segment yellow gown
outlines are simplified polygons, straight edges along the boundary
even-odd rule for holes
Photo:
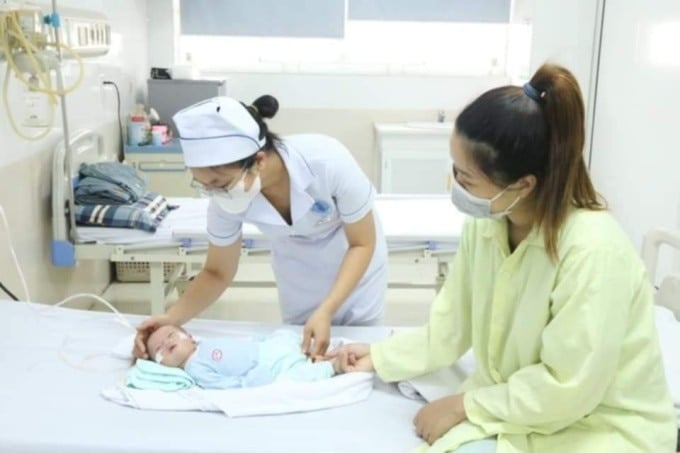
[[[554,453],[627,452],[663,453],[675,451],[677,428],[675,414],[664,373],[654,318],[653,295],[642,263],[627,237],[609,213],[574,209],[559,234],[557,264],[549,260],[540,230],[535,230],[510,253],[506,220],[471,219],[466,222],[458,252],[446,282],[432,306],[428,324],[416,330],[396,335],[371,347],[371,356],[378,375],[387,382],[408,379],[452,364],[472,346],[477,366],[476,370],[461,386],[468,420],[454,427],[431,446],[423,445],[422,452],[452,452],[463,443],[497,435],[497,453],[522,452]]]

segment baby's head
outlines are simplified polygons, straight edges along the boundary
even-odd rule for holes
[[[196,349],[196,344],[190,335],[182,327],[171,325],[164,325],[155,330],[149,337],[146,345],[149,356],[158,363],[172,367],[182,367],[190,356]]]

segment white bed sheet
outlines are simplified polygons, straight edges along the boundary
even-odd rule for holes
[[[390,195],[376,197],[376,209],[380,217],[387,240],[392,244],[407,244],[415,242],[433,241],[440,245],[456,245],[462,230],[464,216],[453,207],[448,196],[400,196]],[[207,241],[206,226],[207,198],[169,198],[168,203],[180,206],[169,213],[155,234],[133,229],[78,226],[78,232],[81,242],[86,241],[107,244],[120,244],[161,243],[177,242],[185,236],[201,243]],[[256,227],[250,224],[244,224],[243,235],[245,239],[262,239],[262,235]]]
[[[113,453],[122,452],[275,452],[386,452],[407,451],[421,444],[412,429],[412,418],[422,403],[400,395],[395,388],[376,379],[374,391],[365,403],[315,412],[275,416],[231,419],[217,413],[144,411],[122,407],[103,400],[100,390],[122,378],[127,364],[110,358],[109,351],[130,331],[114,322],[112,314],[57,308],[38,316],[26,303],[0,300],[0,452],[35,453],[65,451],[76,453],[95,452]],[[668,377],[676,407],[680,407],[680,365],[676,352],[680,339],[680,325],[665,308],[657,308],[657,321]],[[278,326],[218,321],[194,320],[187,326],[196,334],[251,332],[268,333]],[[376,341],[388,335],[390,329],[379,327],[346,327],[334,329],[334,333],[361,341]],[[102,354],[84,363],[79,363],[85,354]],[[125,315],[135,325],[143,317]],[[67,365],[64,359],[87,370]],[[59,350],[65,351],[64,358],[59,357]],[[69,340],[62,349],[62,344],[68,335]]]
[[[74,453],[113,452],[259,452],[384,452],[407,451],[421,444],[411,428],[412,418],[422,403],[401,396],[394,387],[376,380],[375,388],[368,400],[359,404],[320,411],[281,416],[230,418],[216,413],[143,411],[115,405],[100,397],[100,391],[122,377],[125,364],[106,355],[89,360],[82,366],[105,368],[120,366],[119,371],[86,371],[69,366],[57,356],[62,342],[69,332],[71,336],[65,348],[66,360],[74,361],[89,353],[107,353],[129,331],[113,321],[111,314],[59,308],[42,316],[36,316],[25,303],[0,300],[0,451],[16,453],[69,452]],[[197,334],[219,331],[269,332],[277,326],[197,320],[188,327]],[[334,333],[361,341],[373,341],[386,337],[388,329],[380,327],[335,328]],[[136,325],[143,317],[125,316]]]

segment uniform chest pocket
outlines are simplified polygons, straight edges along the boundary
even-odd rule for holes
[[[310,210],[314,217],[316,226],[324,225],[332,222],[338,219],[339,216],[336,208],[334,204],[323,200],[315,200],[315,201]]]

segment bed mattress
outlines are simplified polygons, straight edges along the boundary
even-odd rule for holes
[[[112,358],[108,353],[129,330],[115,322],[112,314],[57,308],[38,316],[24,302],[0,301],[0,391],[0,451],[13,453],[62,451],[74,453],[109,452],[221,452],[354,452],[407,451],[421,444],[411,428],[411,420],[422,403],[405,398],[392,386],[376,381],[375,388],[367,400],[361,403],[327,410],[281,416],[230,418],[217,413],[148,411],[123,407],[104,400],[100,395],[102,389],[120,381],[128,364]],[[270,332],[278,326],[203,320],[194,320],[187,326],[193,333],[206,335],[218,332]],[[388,329],[381,327],[334,328],[334,334],[363,341],[376,341],[388,335]],[[135,325],[144,318],[125,315]],[[82,363],[83,356],[96,355]]]
[[[387,241],[393,247],[406,246],[431,242],[438,248],[455,247],[461,234],[464,218],[452,205],[448,196],[377,196],[376,201],[376,210],[381,220]],[[82,226],[78,227],[79,242],[90,242],[104,244],[181,243],[182,239],[191,238],[193,243],[207,243],[206,218],[208,198],[169,198],[168,202],[179,207],[169,213],[155,233],[150,233],[139,230],[122,228],[88,227]],[[263,240],[262,235],[256,227],[250,224],[244,224],[243,233],[244,239]]]
[[[423,403],[403,397],[394,386],[375,380],[375,388],[367,400],[357,404],[320,411],[277,416],[230,418],[217,413],[148,411],[132,409],[110,403],[100,396],[101,390],[120,381],[129,364],[113,358],[109,353],[119,341],[131,332],[116,321],[113,314],[39,306],[40,315],[27,303],[0,300],[0,397],[0,451],[13,453],[66,451],[75,453],[86,452],[279,452],[283,451],[306,452],[380,452],[409,451],[420,444],[412,429],[412,418]],[[680,365],[676,352],[680,339],[680,325],[669,310],[658,307],[656,319],[668,378],[676,407],[680,407]],[[269,333],[279,326],[209,320],[194,320],[186,326],[197,335],[240,333]],[[389,335],[390,329],[383,327],[337,327],[333,334],[361,341],[377,341]],[[139,316],[124,315],[134,326],[144,318]],[[475,365],[467,363],[467,371]]]

